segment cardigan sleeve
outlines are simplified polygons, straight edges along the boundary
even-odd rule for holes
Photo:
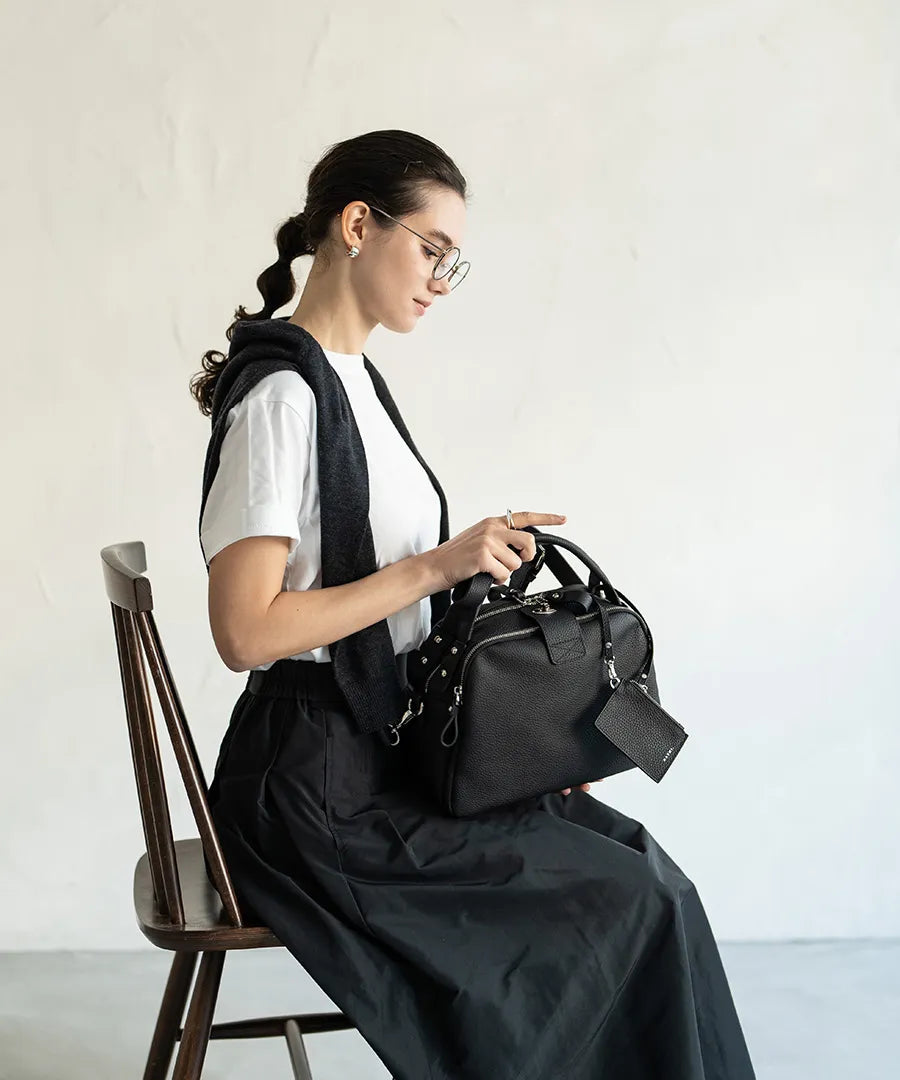
[[[288,558],[293,554],[299,542],[304,489],[308,479],[311,449],[309,424],[296,404],[267,396],[263,380],[235,406],[221,445],[219,462],[205,505],[200,537],[207,566],[217,553],[230,544],[245,537],[265,535],[284,536],[290,539]]]

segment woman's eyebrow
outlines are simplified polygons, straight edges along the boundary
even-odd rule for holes
[[[451,247],[455,246],[451,238],[444,232],[437,229],[427,230],[426,235],[433,236],[446,247]]]

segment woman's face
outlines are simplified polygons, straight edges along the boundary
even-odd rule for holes
[[[370,231],[368,236],[376,242],[361,245],[365,258],[365,274],[358,274],[357,284],[361,302],[375,320],[391,331],[405,333],[414,329],[420,318],[426,318],[431,312],[427,307],[425,311],[414,301],[421,300],[427,304],[444,301],[451,290],[449,277],[435,279],[432,272],[444,249],[453,246],[460,248],[460,261],[464,260],[465,203],[459,195],[447,189],[434,192],[427,209],[401,219],[408,228],[392,223],[376,210],[370,212],[376,226],[382,221],[391,226],[391,231]],[[409,229],[434,242],[427,243]],[[361,258],[355,271],[364,270]]]

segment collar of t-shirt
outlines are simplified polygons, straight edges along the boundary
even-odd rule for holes
[[[365,373],[363,353],[351,354],[343,353],[323,348],[324,353],[331,364],[341,376],[351,375],[357,373]]]

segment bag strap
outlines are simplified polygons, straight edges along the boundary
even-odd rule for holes
[[[654,648],[652,635],[648,622],[633,602],[619,590],[613,587],[609,579],[595,562],[576,544],[566,538],[543,532],[535,526],[526,526],[524,530],[534,533],[538,553],[543,552],[542,559],[536,558],[524,564],[511,575],[509,585],[510,590],[525,591],[544,563],[554,573],[561,585],[585,584],[558,549],[563,547],[577,555],[590,571],[587,587],[590,592],[595,593],[602,584],[602,594],[611,604],[621,601],[632,610],[642,625],[648,644],[647,653],[635,679],[643,690],[653,661]],[[601,614],[604,643],[611,642],[611,633],[608,621],[604,622]]]

